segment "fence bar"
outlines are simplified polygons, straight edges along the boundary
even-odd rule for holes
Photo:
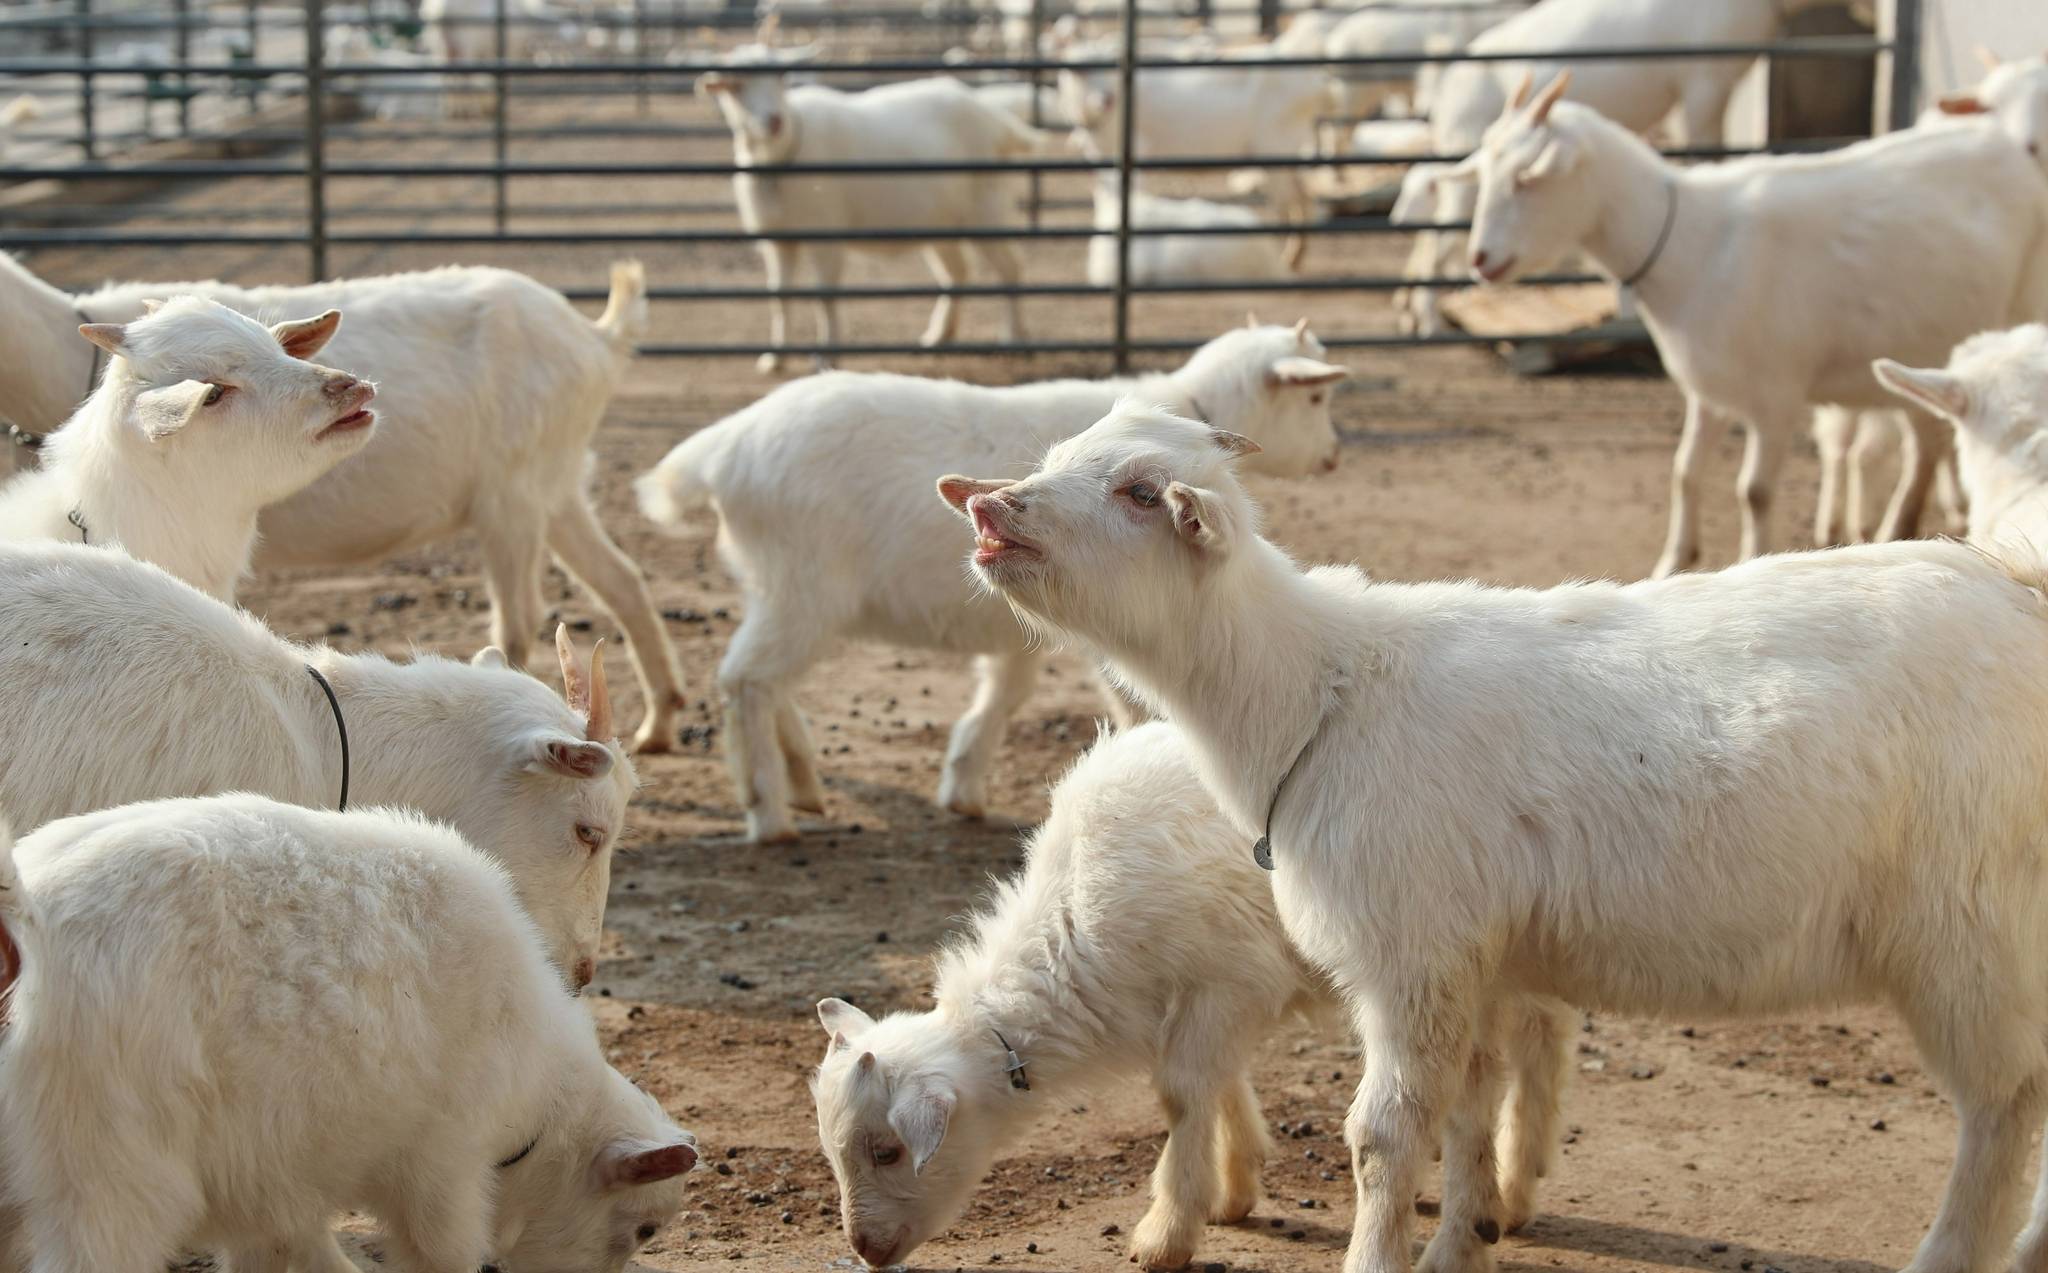
[[[260,0],[245,0],[244,31],[247,42],[247,61],[252,66],[261,60],[260,41]],[[253,114],[259,107],[260,81],[251,78],[248,82],[247,97],[247,110]]]
[[[94,73],[88,71],[80,75],[78,96],[80,117],[78,141],[83,156],[88,162],[97,159],[97,144],[95,132],[95,112]],[[82,64],[89,68],[93,66],[95,54],[94,35],[91,26],[91,0],[74,0],[75,15],[80,25],[77,31],[77,45]]]
[[[1122,17],[1123,35],[1119,74],[1120,145],[1117,158],[1120,205],[1116,235],[1116,257],[1113,352],[1115,372],[1122,375],[1129,370],[1130,337],[1129,326],[1131,222],[1136,102],[1135,94],[1138,36],[1138,0],[1125,0]]]
[[[324,141],[326,68],[324,54],[324,0],[305,0],[307,16],[304,49],[306,128],[305,147],[308,211],[306,242],[308,247],[311,282],[320,282],[327,277],[327,234],[325,198]]]
[[[509,159],[508,118],[508,82],[506,76],[501,72],[494,76],[493,127],[493,151],[498,171],[494,174],[494,224],[501,233],[507,228],[508,212],[508,183],[506,169]],[[495,0],[495,38],[496,58],[501,65],[508,61],[508,0]]]
[[[1892,0],[1892,28],[1889,41],[1889,62],[1890,72],[1888,129],[1895,130],[1910,127],[1916,119],[1919,107],[1920,52],[1922,37],[1920,0]]]
[[[174,55],[178,73],[175,78],[177,98],[178,131],[181,138],[190,135],[192,90],[186,72],[190,65],[190,50],[191,28],[189,22],[189,0],[173,0],[174,13],[177,20],[174,36]],[[150,108],[145,100],[145,112]]]
[[[1034,170],[1029,176],[1028,203],[1028,221],[1034,230],[1041,224],[1043,173]],[[1032,0],[1030,16],[1031,47],[1034,53],[1041,53],[1044,48],[1044,0]],[[1034,69],[1028,74],[1031,91],[1029,120],[1034,129],[1042,128],[1043,123],[1040,98],[1043,81],[1041,71]]]

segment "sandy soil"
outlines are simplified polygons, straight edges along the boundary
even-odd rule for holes
[[[945,729],[969,698],[964,666],[917,651],[851,647],[817,668],[798,695],[822,743],[832,810],[796,848],[747,847],[718,752],[712,673],[741,603],[713,554],[708,516],[681,539],[661,538],[633,512],[626,483],[680,437],[751,400],[770,386],[741,359],[636,364],[597,439],[597,493],[608,525],[653,578],[697,704],[681,754],[643,761],[631,842],[615,869],[608,944],[593,1000],[613,1057],[701,1136],[711,1166],[690,1181],[687,1213],[643,1254],[643,1267],[670,1271],[732,1260],[775,1270],[847,1266],[831,1180],[816,1146],[805,1076],[824,1044],[811,1005],[829,993],[879,1011],[923,1002],[930,952],[996,875],[1018,865],[1015,833],[956,821],[929,805]],[[1876,1270],[1904,1264],[1937,1205],[1954,1127],[1895,1018],[1858,1010],[1775,1025],[1588,1020],[1566,1108],[1570,1130],[1538,1220],[1497,1249],[1505,1268]],[[1351,560],[1390,580],[1466,576],[1519,585],[1643,573],[1658,550],[1679,401],[1666,383],[1641,379],[1515,380],[1478,350],[1355,355],[1358,378],[1337,400],[1344,466],[1314,482],[1255,482],[1275,536],[1306,560]],[[1071,1270],[1120,1268],[1163,1131],[1142,1083],[1089,1092],[1033,1092],[1044,1122],[997,1170],[953,1232],[917,1253],[919,1267]],[[1297,1027],[1266,1042],[1258,1084],[1282,1148],[1264,1175],[1269,1198],[1245,1224],[1212,1231],[1197,1261],[1269,1273],[1336,1269],[1352,1212],[1338,1129],[1360,1062],[1344,1037]],[[483,643],[487,619],[475,544],[455,541],[360,575],[264,578],[244,600],[285,634],[402,654],[412,646],[466,652]],[[1045,786],[1092,737],[1097,703],[1078,660],[1059,656],[1007,734],[995,805],[1022,820],[1042,813]],[[518,182],[514,199],[657,208],[641,216],[521,215],[517,225],[731,225],[721,182]],[[292,281],[304,272],[293,249],[39,253],[34,267],[70,285],[108,276]],[[601,281],[606,250],[403,247],[337,250],[336,272],[390,270],[456,259],[514,264],[560,285]],[[264,204],[290,205],[298,187],[271,182],[173,191],[172,209],[206,225],[259,227]],[[657,307],[655,340],[745,339],[766,328],[757,307],[668,303]],[[748,249],[664,247],[643,252],[656,283],[758,281]],[[1386,330],[1378,299],[1323,295],[1302,303],[1252,300],[1273,317],[1307,311],[1324,333]],[[1141,332],[1207,335],[1239,319],[1243,298],[1141,305]],[[350,182],[344,203],[484,204],[483,182]],[[917,365],[992,382],[1102,369],[1090,359],[950,360]],[[1718,451],[1706,488],[1709,562],[1725,561],[1733,545],[1733,442]],[[1392,265],[1401,245],[1347,239],[1318,249],[1317,268],[1348,273]],[[1804,453],[1789,463],[1779,513],[1791,543],[1811,520],[1814,465]],[[1106,304],[1035,301],[1029,312],[1041,331],[1101,332]],[[922,306],[848,306],[854,329],[907,339],[923,325]],[[577,142],[582,154],[720,156],[719,142]],[[1081,249],[1070,244],[1032,256],[1033,278],[1074,278]],[[588,597],[563,585],[551,593],[566,620],[611,632]],[[451,229],[465,218],[389,212],[357,223]],[[656,118],[709,122],[686,96],[660,95]],[[450,145],[364,143],[360,153],[432,157]],[[578,106],[577,118],[633,117],[629,98]],[[915,280],[915,262],[860,267],[857,277]],[[969,304],[967,336],[994,335],[991,306]],[[637,718],[630,678],[614,663],[624,720]]]

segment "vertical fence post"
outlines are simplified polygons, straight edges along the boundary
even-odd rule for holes
[[[1135,86],[1138,51],[1138,0],[1124,0],[1123,19],[1123,42],[1119,67],[1120,141],[1118,153],[1119,216],[1116,232],[1116,267],[1114,305],[1114,367],[1119,375],[1129,370],[1129,272],[1135,121],[1137,106]]]
[[[1029,76],[1031,91],[1029,120],[1034,129],[1041,128],[1043,123],[1040,99],[1043,86],[1043,73],[1035,64],[1043,55],[1043,32],[1044,0],[1032,0],[1030,15],[1031,50],[1028,55],[1035,62]],[[1029,226],[1035,231],[1041,226],[1042,180],[1044,174],[1035,168],[1029,175],[1028,208]]]
[[[495,162],[494,187],[494,224],[499,233],[506,231],[508,216],[507,165],[509,148],[508,125],[508,78],[504,68],[509,56],[509,23],[508,0],[496,0],[494,18],[495,58],[500,68],[494,73],[493,132],[493,150]]]
[[[173,10],[176,27],[174,35],[175,62],[178,70],[176,78],[178,129],[181,137],[190,135],[191,80],[187,73],[190,63],[191,17],[189,0],[174,0]]]
[[[244,22],[247,44],[247,59],[252,65],[261,63],[259,13],[260,0],[246,0]],[[247,108],[252,113],[258,109],[260,80],[252,74],[244,84]]]
[[[651,60],[649,48],[649,27],[647,19],[646,0],[633,0],[634,42],[633,57],[635,61],[644,62]],[[650,83],[647,76],[643,74],[637,77],[637,107],[639,114],[645,117],[651,113]]]
[[[1893,0],[1887,125],[1890,131],[1912,126],[1919,109],[1920,52],[1922,39],[1921,0]]]
[[[308,241],[311,281],[318,283],[327,277],[327,256],[324,155],[325,90],[324,41],[324,0],[305,0],[305,138],[308,208]]]
[[[79,81],[79,105],[80,121],[78,142],[84,159],[90,161],[97,158],[97,144],[95,120],[95,87],[93,69],[95,46],[91,0],[74,0],[77,52],[82,65]]]

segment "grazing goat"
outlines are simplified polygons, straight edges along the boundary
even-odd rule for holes
[[[491,640],[514,666],[526,666],[546,617],[540,574],[549,551],[606,606],[625,632],[643,696],[643,718],[632,745],[641,752],[673,746],[682,681],[664,625],[637,568],[602,530],[586,489],[592,439],[647,321],[646,282],[637,262],[614,265],[608,307],[594,323],[581,317],[560,293],[516,271],[463,267],[301,286],[247,289],[217,282],[113,285],[78,297],[58,291],[0,253],[0,342],[17,353],[0,364],[0,414],[31,430],[55,429],[89,387],[93,357],[71,334],[80,322],[116,322],[139,316],[149,296],[193,292],[250,315],[340,307],[351,317],[325,353],[335,362],[379,383],[381,425],[361,454],[260,516],[255,568],[333,567],[378,561],[469,530],[478,535],[493,606]]]
[[[2048,548],[2048,327],[2036,322],[2006,331],[1978,334],[1956,346],[1945,369],[1917,369],[1883,358],[1872,368],[1881,384],[1954,428],[1959,475],[1969,501],[1968,534],[1970,542],[1996,551]]]
[[[1561,76],[1525,107],[1510,106],[1462,168],[1479,183],[1469,268],[1483,282],[1500,283],[1547,269],[1571,251],[1585,251],[1602,272],[1630,283],[1665,365],[1687,396],[1685,427],[1674,464],[1672,524],[1656,575],[1687,569],[1698,560],[1697,495],[1699,461],[1729,423],[1747,424],[1747,450],[1737,487],[1743,510],[1741,557],[1768,551],[1776,470],[1814,403],[1878,409],[1898,406],[1869,373],[1875,356],[1929,364],[1986,323],[2010,323],[2048,312],[2048,188],[2028,155],[1999,129],[1913,129],[1823,155],[1775,156],[1681,170],[1665,161],[1637,136],[1588,108],[1565,101]],[[1878,536],[1888,540],[1913,534],[1941,452],[1913,446]],[[1871,306],[1870,296],[1912,295],[1911,305]]]
[[[1714,574],[1629,585],[1579,584],[1544,590],[1372,583],[1354,567],[1301,568],[1257,533],[1259,514],[1231,467],[1248,440],[1128,402],[1092,429],[1056,445],[1023,481],[945,479],[939,491],[974,523],[973,569],[986,586],[1041,629],[1091,643],[1130,689],[1188,733],[1199,773],[1246,841],[1262,833],[1282,922],[1298,950],[1334,981],[1353,1011],[1366,1071],[1345,1123],[1359,1196],[1345,1273],[1404,1273],[1415,1188],[1439,1130],[1480,1172],[1451,1176],[1424,1268],[1486,1270],[1499,1204],[1490,1167],[1499,1014],[1507,994],[1541,994],[1602,1011],[1672,1016],[1773,1014],[1875,999],[1900,1011],[1962,1121],[1950,1189],[1911,1273],[1987,1273],[2006,1267],[2029,1146],[2048,1107],[2048,810],[2039,791],[2048,760],[2048,579],[2035,555],[2002,561],[1966,544],[1914,542],[1765,558]],[[2048,1259],[2048,1196],[2012,1267],[2038,1270]]]
[[[1193,1257],[1204,1224],[1240,1222],[1256,1206],[1269,1141],[1248,1071],[1256,1049],[1290,1017],[1333,1008],[1328,986],[1301,963],[1281,930],[1268,882],[1197,777],[1187,741],[1172,726],[1155,721],[1097,742],[1053,790],[1049,819],[1030,837],[1023,872],[1002,885],[967,937],[942,956],[931,1011],[893,1014],[878,1020],[836,998],[817,1005],[831,1043],[813,1081],[821,1140],[840,1186],[843,1225],[854,1251],[873,1268],[898,1263],[955,1219],[996,1158],[1020,1141],[1043,1113],[1109,1076],[1149,1075],[1168,1121],[1168,1137],[1153,1177],[1153,1204],[1132,1235],[1132,1259],[1146,1269],[1180,1269]],[[1567,1028],[1558,1011],[1531,1003],[1506,1136],[1513,1144],[1502,1188],[1527,1220],[1554,1141]]]
[[[97,387],[62,429],[44,441],[41,467],[0,489],[0,542],[63,539],[119,545],[222,601],[232,601],[257,539],[259,510],[301,490],[365,447],[376,420],[367,406],[377,390],[353,375],[309,362],[341,326],[340,312],[268,326],[213,301],[181,296],[128,324],[86,324],[77,331],[109,361]]]
[[[0,548],[0,730],[15,761],[0,766],[0,808],[18,828],[142,799],[248,791],[308,806],[335,807],[346,779],[349,803],[411,808],[449,825],[504,864],[567,981],[578,989],[591,979],[601,935],[611,860],[635,783],[632,767],[612,736],[600,658],[593,653],[587,674],[562,637],[561,660],[569,702],[528,675],[510,670],[493,647],[467,665],[425,654],[401,665],[374,654],[347,655],[283,641],[250,616],[208,599],[161,571],[106,549],[42,544]]]
[[[808,54],[755,43],[731,54],[732,70],[699,76],[696,89],[716,103],[733,134],[736,166],[733,185],[742,225],[753,235],[787,231],[932,229],[932,239],[882,239],[835,242],[764,239],[759,243],[771,293],[771,344],[756,364],[763,373],[778,369],[788,326],[781,291],[798,265],[806,265],[820,289],[839,285],[846,251],[891,253],[920,248],[943,289],[920,343],[931,347],[953,341],[958,322],[952,289],[967,276],[964,248],[971,247],[1007,285],[1021,281],[1021,264],[1013,245],[1003,239],[949,240],[939,236],[948,229],[990,229],[1017,224],[1021,176],[984,171],[842,176],[775,175],[778,166],[807,163],[960,163],[1032,157],[1052,149],[1053,136],[1034,129],[1004,107],[989,103],[958,79],[938,77],[888,84],[851,94],[821,85],[789,85],[786,70]],[[817,302],[819,339],[826,346],[838,341],[835,303],[828,295]],[[1002,338],[1008,343],[1024,339],[1019,301],[1007,296]]]
[[[999,389],[884,373],[838,373],[791,383],[680,443],[635,485],[643,509],[657,525],[678,532],[689,511],[709,502],[717,511],[721,552],[746,592],[746,613],[720,665],[719,683],[727,704],[725,743],[752,838],[768,842],[796,837],[788,806],[822,813],[825,798],[811,759],[816,753],[788,691],[795,679],[847,636],[981,656],[974,704],[951,731],[938,803],[964,816],[981,816],[987,805],[987,775],[1008,719],[1030,693],[1045,657],[1002,604],[976,595],[948,546],[950,524],[927,496],[932,478],[968,464],[1022,473],[1051,443],[1083,430],[1125,392],[1173,405],[1261,438],[1260,471],[1289,476],[1334,466],[1339,451],[1328,396],[1347,369],[1320,361],[1324,350],[1304,324],[1295,328],[1253,326],[1214,339],[1174,373],[1131,380],[1062,380]]]
[[[695,1141],[604,1060],[583,1005],[565,996],[501,869],[449,830],[407,813],[317,811],[234,795],[131,805],[52,823],[14,845],[0,831],[0,922],[18,963],[0,1055],[0,1127],[8,1153],[8,1195],[23,1215],[35,1269],[152,1273],[196,1243],[228,1256],[236,1273],[341,1273],[352,1268],[326,1227],[335,1212],[357,1206],[380,1218],[389,1250],[408,1271],[458,1273],[497,1259],[515,1268],[615,1272],[681,1208],[681,1176],[696,1163]]]

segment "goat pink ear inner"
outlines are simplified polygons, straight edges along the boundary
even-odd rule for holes
[[[88,323],[80,326],[77,331],[87,341],[108,353],[117,355],[124,353],[125,329],[121,324],[101,323]]]

